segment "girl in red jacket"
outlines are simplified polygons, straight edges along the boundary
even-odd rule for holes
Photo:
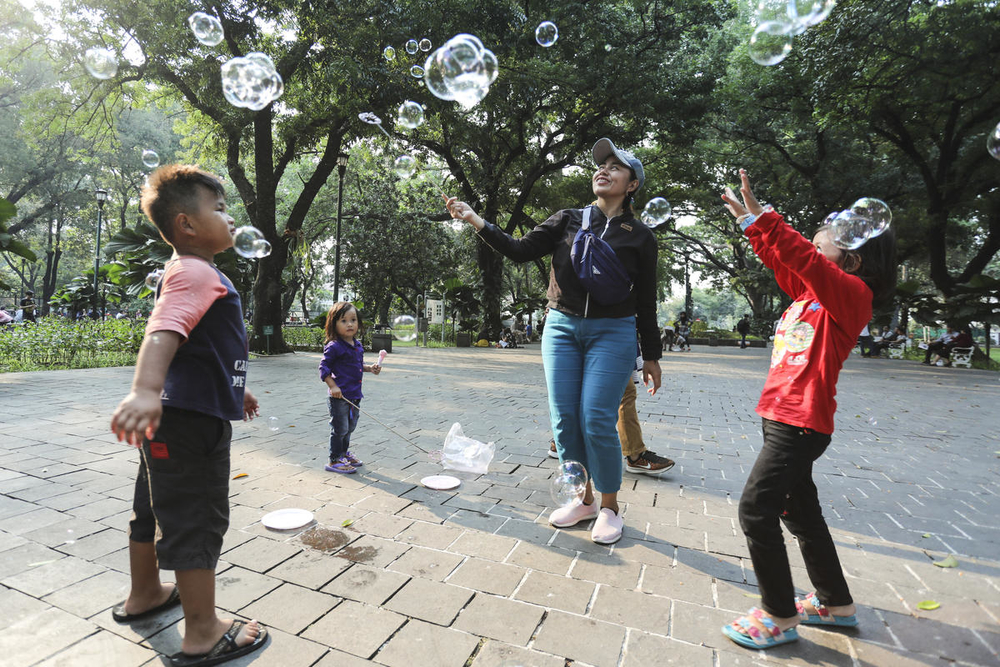
[[[793,300],[776,329],[770,371],[756,410],[761,417],[764,443],[740,497],[739,513],[761,594],[761,605],[721,630],[735,642],[750,648],[766,648],[797,640],[796,624],[857,626],[856,610],[812,481],[812,466],[830,443],[834,425],[836,383],[840,369],[872,315],[872,304],[891,298],[896,282],[895,238],[891,228],[854,251],[843,250],[833,244],[829,228],[821,227],[810,242],[785,222],[779,214],[760,205],[752,193],[746,171],[740,169],[742,204],[728,187],[722,197],[763,263],[774,272],[779,285]],[[800,600],[796,598],[779,520],[797,539],[815,592]]]

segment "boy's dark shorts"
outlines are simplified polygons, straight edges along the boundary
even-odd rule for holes
[[[229,421],[193,411],[164,407],[161,422],[153,438],[143,440],[140,464],[135,486],[132,517],[129,526],[129,539],[138,542],[154,542],[159,567],[168,570],[214,569],[220,557],[223,539],[229,523],[229,503],[228,499],[232,427]]]

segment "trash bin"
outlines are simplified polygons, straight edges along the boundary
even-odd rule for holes
[[[471,347],[471,334],[466,332],[460,332],[456,334],[456,347]]]
[[[387,353],[392,353],[392,335],[387,332],[373,332],[371,337],[372,343],[372,351],[377,352],[383,349],[387,351]]]

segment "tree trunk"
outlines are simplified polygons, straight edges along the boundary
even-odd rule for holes
[[[477,250],[477,259],[483,280],[483,298],[482,307],[483,323],[481,332],[486,334],[486,339],[494,341],[499,340],[501,329],[501,306],[503,263],[502,256],[484,243],[480,243]]]

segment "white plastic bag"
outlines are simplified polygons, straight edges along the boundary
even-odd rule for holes
[[[461,426],[458,422],[454,423],[445,439],[441,461],[444,468],[461,471],[483,474],[488,473],[488,467],[495,454],[495,447],[493,442],[483,443],[464,436]]]

